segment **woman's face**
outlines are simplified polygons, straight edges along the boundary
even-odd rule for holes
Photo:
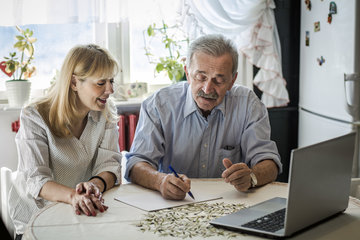
[[[72,88],[77,94],[79,102],[78,106],[80,107],[79,111],[83,111],[87,114],[91,110],[96,111],[100,111],[104,109],[108,98],[114,92],[113,87],[113,82],[114,82],[113,78],[101,79],[93,77],[89,77],[85,79],[81,79],[73,74],[72,84]]]

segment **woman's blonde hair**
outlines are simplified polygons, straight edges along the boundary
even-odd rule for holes
[[[81,79],[84,79],[88,77],[95,77],[101,79],[113,78],[117,73],[119,69],[116,61],[107,50],[98,46],[93,44],[81,45],[76,46],[70,50],[65,59],[62,66],[59,77],[51,87],[46,95],[40,99],[34,102],[38,110],[54,135],[61,137],[71,137],[72,135],[70,127],[75,120],[79,118],[77,106],[77,98],[76,94],[71,88],[71,83],[73,75],[75,75]],[[112,112],[108,101],[103,112],[108,122],[112,122],[117,121],[117,112]]]

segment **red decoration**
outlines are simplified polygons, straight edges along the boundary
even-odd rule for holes
[[[12,126],[12,131],[17,133],[20,127],[20,122],[21,121],[17,120],[13,122],[12,121],[11,128]]]
[[[0,63],[0,68],[7,76],[11,77],[13,74],[13,72],[8,73],[5,69],[6,69],[6,64],[5,63],[7,62],[3,61],[1,62]]]
[[[135,134],[137,124],[139,115],[139,113],[131,113],[127,114],[122,114],[119,116],[119,120],[118,124],[119,128],[118,127],[119,135],[119,143],[120,151],[129,151],[131,147]]]
[[[328,14],[328,23],[331,24],[332,20],[332,14]]]

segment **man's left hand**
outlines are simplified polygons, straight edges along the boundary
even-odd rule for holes
[[[238,191],[247,191],[251,186],[251,180],[250,173],[253,171],[244,163],[239,163],[233,164],[230,159],[226,158],[223,159],[223,164],[226,168],[227,169],[223,171],[222,176],[224,178],[225,182],[229,183],[235,187]]]

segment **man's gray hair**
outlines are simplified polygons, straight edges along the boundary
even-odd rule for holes
[[[189,47],[186,60],[186,64],[188,68],[190,68],[193,55],[197,52],[201,52],[215,57],[219,57],[227,53],[231,55],[233,65],[232,68],[232,73],[234,77],[237,72],[238,64],[238,52],[235,45],[232,40],[226,38],[220,34],[208,34],[210,35],[205,35],[198,38],[191,43]]]

